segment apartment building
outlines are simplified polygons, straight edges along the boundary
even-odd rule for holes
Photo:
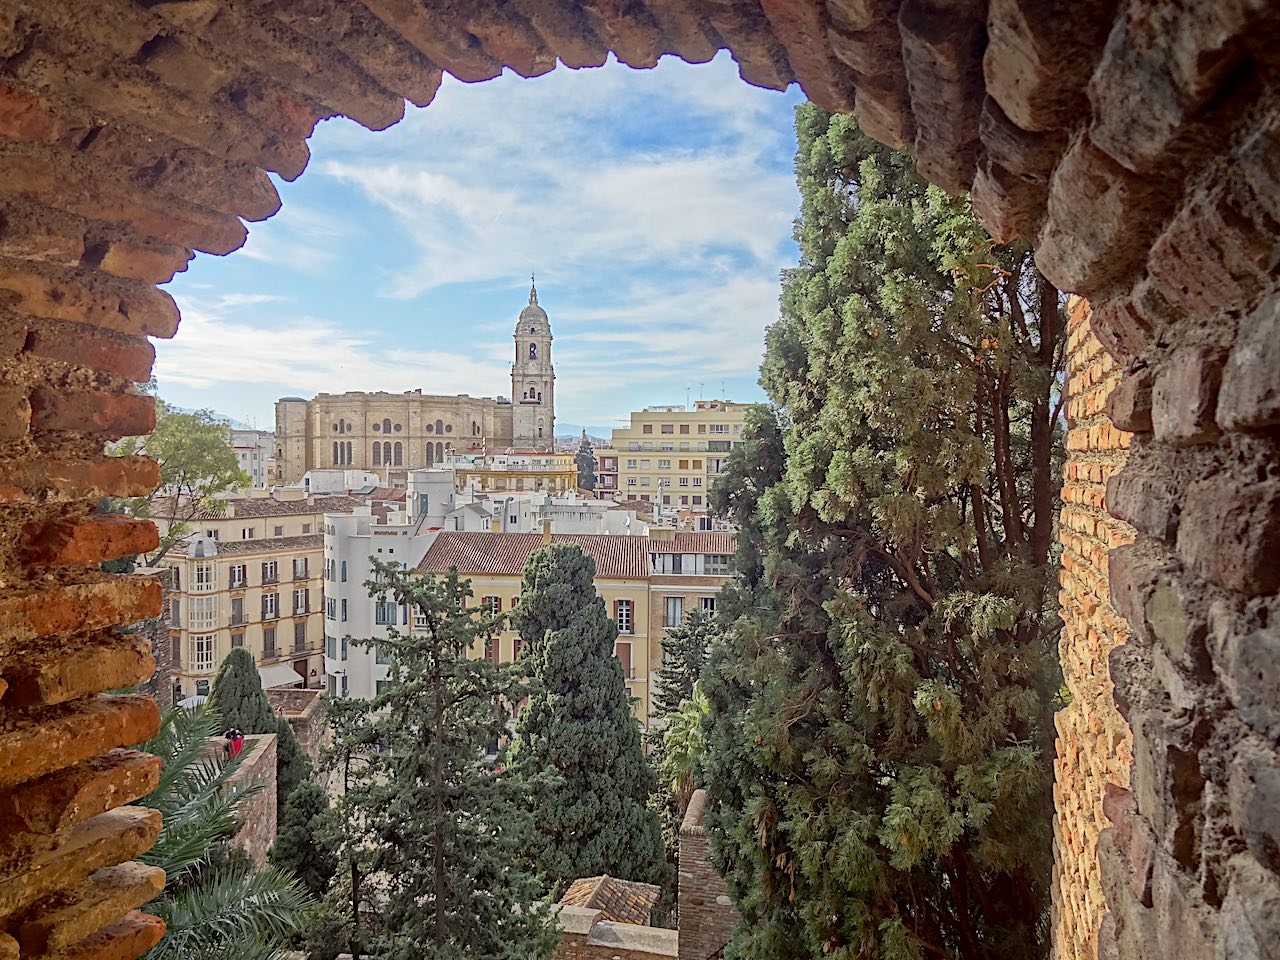
[[[686,611],[696,608],[713,610],[717,592],[730,576],[735,537],[727,533],[695,533],[651,529],[648,535],[533,533],[427,530],[407,518],[397,529],[370,524],[363,531],[357,518],[330,517],[325,521],[337,530],[353,526],[367,541],[353,545],[357,554],[366,549],[381,550],[370,555],[383,560],[410,558],[419,550],[422,557],[411,564],[423,575],[440,576],[455,568],[471,582],[475,604],[500,612],[511,612],[519,598],[524,566],[532,552],[549,543],[575,543],[596,560],[596,588],[620,631],[615,648],[641,723],[648,727],[653,695],[653,684],[662,656],[662,639],[666,629],[679,623]],[[336,601],[326,660],[330,692],[337,696],[372,697],[387,678],[390,659],[375,645],[372,649],[344,642],[344,636],[377,639],[391,626],[410,633],[416,625],[411,610],[370,598],[363,582],[368,579],[368,557],[335,558]],[[508,663],[520,655],[520,637],[509,629],[472,655]]]
[[[510,449],[501,451],[446,453],[445,465],[455,471],[457,488],[492,494],[514,492],[536,492],[563,493],[577,489],[577,468],[573,453],[559,453],[548,451]]]
[[[727,468],[728,456],[733,447],[740,444],[746,410],[749,405],[721,400],[698,400],[692,410],[681,405],[649,407],[631,415],[629,427],[613,430],[611,455],[616,452],[618,498],[637,498],[654,503],[662,519],[678,513],[689,515],[706,514],[708,490],[712,481]]]
[[[596,464],[596,482],[595,493],[598,498],[612,498],[616,496],[619,488],[618,451],[610,447],[594,448],[594,453]]]
[[[252,429],[231,429],[230,434],[230,445],[236,456],[240,469],[250,477],[250,487],[264,489],[271,485],[274,466],[275,438],[271,432]]]
[[[173,572],[167,612],[171,650],[171,671],[175,700],[207,695],[215,672],[230,650],[241,646],[253,653],[265,686],[323,684],[323,518],[326,512],[352,512],[361,501],[345,496],[313,497],[300,490],[254,490],[248,496],[225,499],[196,519],[197,528],[166,555],[160,564]]]

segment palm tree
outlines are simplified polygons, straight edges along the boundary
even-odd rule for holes
[[[695,771],[704,746],[702,721],[709,711],[709,700],[702,692],[700,681],[694,683],[691,697],[681,702],[679,709],[670,715],[663,733],[661,769],[681,813],[685,810],[694,791]]]
[[[159,786],[138,804],[160,810],[165,822],[157,844],[140,859],[166,871],[166,890],[145,909],[167,921],[166,936],[147,954],[145,960],[211,960],[228,956],[250,960],[275,960],[282,955],[288,936],[298,929],[302,912],[312,903],[297,880],[274,868],[255,873],[245,860],[214,855],[237,830],[236,810],[261,787],[257,785],[242,787],[229,783],[247,753],[227,760],[221,751],[210,751],[207,744],[221,726],[217,712],[205,705],[190,709],[174,709],[164,717],[159,733],[140,748],[162,758]]]

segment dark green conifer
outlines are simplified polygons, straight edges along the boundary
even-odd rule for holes
[[[558,892],[575,879],[606,873],[624,879],[662,884],[667,872],[658,819],[645,804],[656,783],[641,747],[640,729],[629,702],[621,665],[614,652],[617,630],[594,587],[595,561],[574,544],[555,544],[533,553],[525,567],[521,599],[512,621],[527,646],[527,659],[539,687],[519,716],[510,755],[512,764],[532,778],[552,775],[536,791],[538,835],[528,851],[546,885]]]
[[[332,830],[328,801],[322,789],[314,783],[302,782],[290,793],[277,826],[277,837],[269,853],[271,864],[294,875],[317,901],[324,896],[337,867],[337,856]]]
[[[277,733],[277,718],[264,692],[256,664],[250,652],[242,647],[235,647],[223,660],[214,679],[210,695],[210,704],[218,713],[227,729],[235,728],[247,734]]]
[[[710,642],[715,630],[715,619],[703,610],[690,610],[678,626],[668,629],[662,639],[663,660],[657,672],[657,680],[653,696],[653,720],[659,724],[669,716],[679,711],[683,703],[692,698],[694,685],[700,677],[708,655]]]

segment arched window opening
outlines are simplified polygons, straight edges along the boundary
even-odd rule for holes
[[[535,343],[530,343],[529,348],[529,360],[537,360],[537,347]]]
[[[384,442],[382,445],[383,464],[387,466],[390,466],[392,462],[392,448],[390,442]]]
[[[437,462],[444,463],[444,451],[443,444],[438,441],[435,445],[435,451]]]
[[[339,443],[335,441],[332,446],[333,465],[337,465],[340,463],[339,454]]]
[[[385,418],[382,422],[382,430],[385,434],[391,432],[392,428],[391,422],[389,418]]]
[[[433,444],[427,443],[425,451],[425,461],[428,468],[434,466],[434,451]]]
[[[382,462],[381,457],[381,444],[377,442],[373,442],[373,466],[380,466]]]
[[[352,441],[346,441],[345,446],[345,464],[350,465],[353,461],[353,445]]]
[[[345,418],[340,418],[339,423],[339,432],[345,435],[346,429]]]
[[[395,466],[403,466],[403,447],[401,442],[395,442],[393,450],[393,461]]]
[[[443,420],[437,419],[434,424],[434,429],[437,434],[443,433]]]

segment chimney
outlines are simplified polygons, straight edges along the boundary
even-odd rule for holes
[[[552,530],[552,521],[548,519],[543,520],[543,528],[542,532],[543,538],[543,545],[545,546],[551,544]]]

